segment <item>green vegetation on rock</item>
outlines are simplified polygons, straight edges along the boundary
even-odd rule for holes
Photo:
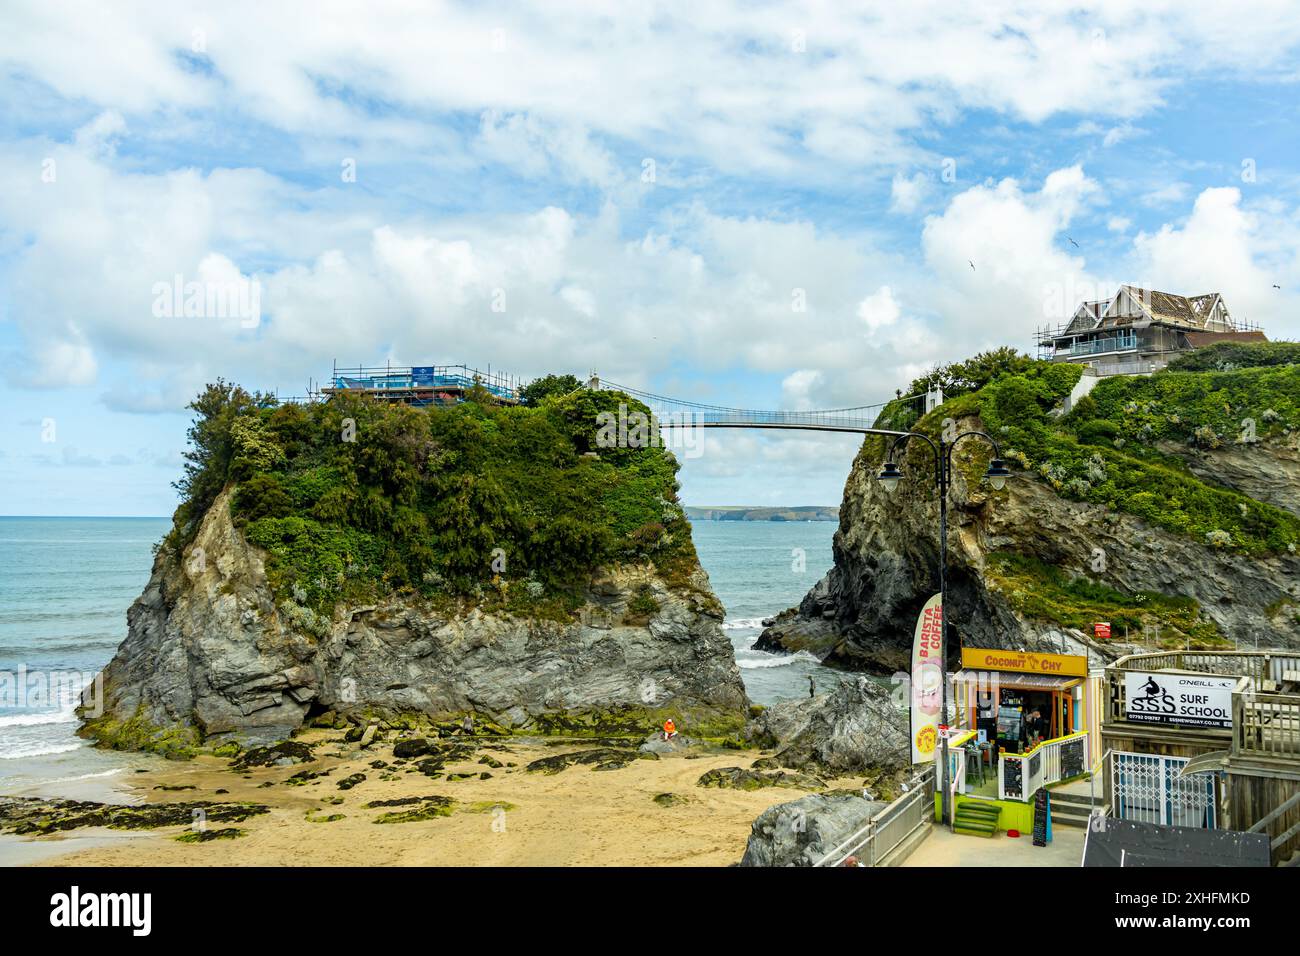
[[[1169,371],[1229,371],[1242,368],[1294,365],[1300,365],[1300,343],[1287,341],[1262,343],[1243,343],[1221,342],[1179,356],[1169,364]]]
[[[1217,472],[1216,457],[1258,454],[1222,470],[1268,467],[1268,449],[1293,443],[1300,434],[1300,346],[1295,343],[1221,344],[1183,356],[1168,369],[1149,376],[1115,376],[1101,380],[1066,413],[1066,401],[1082,377],[1083,366],[1036,361],[1003,350],[929,373],[911,385],[914,392],[936,383],[945,385],[945,403],[917,419],[917,401],[898,400],[883,408],[878,424],[914,429],[937,440],[947,420],[984,430],[997,439],[1019,482],[1033,482],[1063,498],[1134,516],[1148,525],[1210,549],[1249,558],[1293,555],[1300,546],[1300,516],[1208,478]],[[991,553],[980,574],[989,588],[1002,594],[1016,612],[1030,619],[1088,632],[1095,621],[1111,621],[1113,633],[1139,639],[1149,633],[1168,646],[1216,647],[1225,645],[1225,633],[1194,599],[1150,591],[1129,591],[1043,563],[1041,553]],[[1015,484],[998,493],[980,484],[991,450],[979,442],[964,443],[953,456],[955,468],[973,493],[998,499],[1017,494]],[[900,463],[906,472],[928,478],[934,465],[922,442],[910,442]],[[885,439],[871,437],[864,444],[857,467],[875,471],[885,456]]]
[[[151,752],[169,759],[189,760],[199,752],[201,744],[200,735],[194,728],[183,725],[164,727],[155,726],[139,714],[125,720],[119,720],[109,715],[89,716],[83,712],[83,723],[78,732],[81,736],[93,738],[99,746],[115,750]]]
[[[1279,364],[1283,357],[1297,358],[1299,350],[1235,345],[1238,370],[1219,372],[1164,371],[1148,377],[1118,376],[1104,379],[1064,417],[1059,410],[1082,374],[1082,365],[1004,359],[1003,370],[980,388],[950,399],[916,423],[915,429],[937,436],[945,419],[977,416],[1000,443],[1006,460],[1043,481],[1062,497],[1104,506],[1135,515],[1155,527],[1193,538],[1209,546],[1254,555],[1286,552],[1300,545],[1300,517],[1193,475],[1179,456],[1157,448],[1157,443],[1178,442],[1189,450],[1248,444],[1274,436],[1290,435],[1300,428],[1300,364]],[[879,420],[898,423],[905,403],[890,403]],[[982,451],[983,459],[968,461],[966,477],[977,480],[988,455]],[[869,439],[863,454],[884,455],[883,441]],[[1254,349],[1267,350],[1256,366],[1249,357]]]
[[[206,829],[184,833],[176,837],[177,842],[186,843],[203,843],[226,839],[235,839],[247,835],[244,829],[231,827],[218,829]]]
[[[581,601],[581,592],[597,567],[648,561],[671,587],[687,587],[697,562],[687,522],[677,500],[676,459],[663,447],[598,447],[598,417],[649,411],[624,393],[568,389],[574,382],[562,377],[541,388],[526,407],[497,406],[485,394],[457,406],[413,409],[344,393],[323,404],[281,404],[219,380],[190,405],[195,412],[186,476],[177,486],[185,497],[165,546],[181,550],[196,534],[199,520],[225,486],[235,484],[231,513],[249,539],[268,553],[267,574],[283,612],[304,634],[325,634],[336,602],[363,603],[394,591],[537,616],[563,617]]]
[[[1060,569],[1021,555],[996,553],[990,555],[983,575],[989,587],[1002,593],[1014,609],[1028,618],[1053,621],[1064,626],[1090,632],[1094,621],[1108,621],[1115,635],[1141,639],[1147,625],[1158,626],[1159,641],[1164,646],[1203,648],[1231,646],[1213,621],[1203,616],[1197,602],[1191,598],[1170,596],[1149,591],[1128,594],[1081,576],[1071,576]]]

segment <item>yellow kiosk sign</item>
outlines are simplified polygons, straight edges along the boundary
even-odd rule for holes
[[[1088,660],[1086,656],[1023,652],[1001,649],[962,648],[962,668],[978,670],[1005,671],[1057,676],[1086,677],[1088,673]]]

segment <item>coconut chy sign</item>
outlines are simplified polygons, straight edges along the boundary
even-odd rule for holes
[[[1130,721],[1158,723],[1200,728],[1232,728],[1232,691],[1238,678],[1197,675],[1139,672],[1125,674],[1126,704],[1126,719]]]

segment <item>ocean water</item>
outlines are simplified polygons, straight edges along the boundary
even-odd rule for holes
[[[723,627],[733,645],[746,689],[752,701],[765,705],[808,696],[810,676],[820,694],[846,677],[843,673],[822,667],[815,656],[805,652],[789,655],[752,650],[752,645],[762,631],[762,620],[798,603],[832,565],[832,538],[838,523],[825,521],[792,522],[693,521],[692,536],[702,565],[727,613]]]
[[[121,756],[98,752],[74,735],[77,724],[73,711],[83,687],[107,663],[126,634],[126,610],[143,589],[152,565],[152,546],[167,531],[170,521],[162,518],[40,518],[0,517],[0,788],[11,791],[40,778],[87,779],[121,773],[126,768]]]
[[[146,584],[152,563],[152,545],[166,533],[170,521],[162,518],[0,518],[0,792],[25,791],[56,780],[66,792],[75,781],[95,781],[125,773],[140,760],[94,749],[74,734],[77,724],[73,711],[82,688],[107,663],[126,634],[126,611]],[[727,612],[723,628],[733,644],[749,696],[761,704],[807,696],[809,675],[823,691],[840,678],[807,654],[777,655],[750,650],[764,619],[796,603],[830,566],[834,522],[699,522],[692,529],[701,560]]]

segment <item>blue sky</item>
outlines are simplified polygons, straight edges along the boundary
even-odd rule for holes
[[[1125,281],[1185,294],[1222,291],[1235,316],[1263,324],[1273,338],[1297,337],[1300,249],[1300,21],[1283,2],[1232,9],[1213,3],[908,5],[658,4],[223,5],[218,14],[186,2],[101,13],[96,4],[7,3],[0,47],[0,514],[168,514],[193,392],[216,376],[295,395],[332,364],[487,363],[522,376],[569,370],[697,400],[754,407],[831,407],[880,401],[930,365],[1006,343],[1031,351],[1034,331]],[[683,466],[683,497],[689,504],[837,503],[856,445],[849,437],[722,433]],[[183,281],[260,290],[255,320],[234,310],[185,318],[156,314],[157,288]]]

